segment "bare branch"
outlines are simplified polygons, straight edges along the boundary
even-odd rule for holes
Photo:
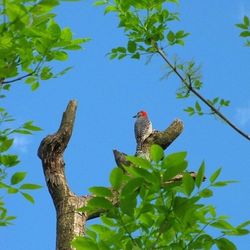
[[[238,133],[245,138],[249,140],[250,140],[250,135],[249,135],[241,130],[226,117],[217,109],[207,100],[198,92],[194,89],[190,83],[185,79],[184,78],[175,66],[171,64],[172,63],[168,60],[167,56],[163,50],[156,44],[155,43],[155,48],[157,52],[163,59],[172,70],[178,77],[187,88],[190,92],[191,92],[196,96],[206,105],[219,117],[227,124]]]

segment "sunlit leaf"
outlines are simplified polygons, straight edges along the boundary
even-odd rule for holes
[[[162,147],[161,147],[158,145],[155,144],[151,146],[150,151],[150,156],[151,160],[155,161],[157,164],[162,158],[163,160],[164,155],[164,151],[163,151]]]
[[[33,197],[27,193],[21,192],[21,193],[25,199],[26,199],[33,204],[35,203],[35,201]]]
[[[96,186],[94,187],[89,188],[89,191],[94,194],[98,196],[102,196],[104,197],[108,196],[108,197],[112,196],[112,194],[111,190],[105,187]]]
[[[11,184],[14,185],[18,184],[19,183],[26,177],[27,173],[25,172],[17,172],[13,174],[11,178]]]
[[[122,185],[123,175],[123,171],[119,168],[114,168],[111,172],[110,177],[109,179],[112,186],[113,187],[117,189]]]

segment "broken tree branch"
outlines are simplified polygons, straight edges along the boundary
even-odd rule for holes
[[[70,101],[64,113],[63,114],[60,126],[57,132],[44,138],[41,143],[38,150],[38,155],[42,162],[43,169],[47,186],[55,207],[57,216],[56,249],[59,250],[74,250],[71,246],[71,241],[77,236],[84,235],[84,228],[86,221],[100,216],[105,211],[101,209],[92,213],[80,212],[79,208],[85,207],[88,201],[96,196],[92,195],[78,196],[71,191],[68,185],[65,174],[65,165],[63,155],[71,137],[74,125],[76,111],[77,105],[76,101]],[[170,126],[163,131],[154,131],[145,141],[142,146],[143,152],[148,156],[151,144],[159,144],[164,150],[180,135],[183,130],[183,123],[179,120],[175,120]],[[129,166],[130,162],[126,161],[126,155],[114,149],[114,154],[117,165],[122,167],[122,165]],[[119,192],[111,189],[113,194],[112,197],[107,197],[115,207],[119,205]],[[182,173],[169,181],[166,185],[182,180],[183,176]],[[196,177],[196,173],[191,173],[191,176]]]
[[[57,215],[57,227],[56,250],[71,250],[70,242],[76,235],[83,235],[84,231],[84,226],[86,219],[86,214],[77,211],[77,209],[84,206],[87,202],[89,198],[88,196],[78,197],[70,189],[67,183],[64,168],[65,165],[63,157],[64,150],[65,150],[71,137],[73,129],[77,104],[76,101],[70,101],[63,115],[60,126],[57,132],[44,138],[41,143],[38,150],[38,155],[42,162],[43,169],[48,189],[53,200]]]

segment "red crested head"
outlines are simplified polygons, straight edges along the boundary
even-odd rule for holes
[[[141,118],[139,117],[147,118],[147,112],[143,111],[139,111],[135,116],[132,117],[135,118]]]

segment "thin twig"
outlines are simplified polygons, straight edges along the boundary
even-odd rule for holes
[[[7,84],[22,80],[23,79],[33,75],[35,72],[36,71],[32,71],[32,72],[22,76],[14,79],[12,80],[4,81],[0,83],[2,84]]]
[[[196,96],[204,103],[219,117],[227,124],[238,133],[245,138],[249,140],[250,140],[250,135],[247,134],[241,130],[235,125],[226,117],[219,111],[207,100],[198,92],[194,89],[190,83],[185,79],[177,69],[178,68],[174,67],[168,59],[164,51],[155,44],[155,48],[157,52],[163,59],[167,64],[179,78],[186,87],[191,92]]]

